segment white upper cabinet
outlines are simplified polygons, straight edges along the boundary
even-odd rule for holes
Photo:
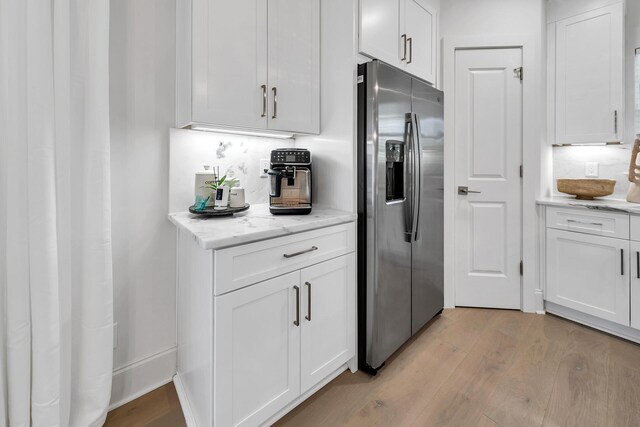
[[[257,130],[281,131],[295,133],[319,133],[319,77],[320,57],[319,0],[246,0],[238,1],[216,0],[178,0],[177,27],[177,90],[177,126],[200,125]]]
[[[551,125],[555,120],[555,132],[551,142],[558,144],[573,144],[615,142],[621,141],[624,127],[624,17],[623,2],[583,13],[557,22],[549,26],[549,38],[550,42],[549,63],[550,88],[555,87],[555,93],[549,92],[556,99],[550,100],[549,105],[555,112],[551,118]]]
[[[439,2],[435,0],[360,0],[359,52],[369,57],[378,59],[403,70],[436,85],[438,41],[438,16]]]
[[[402,52],[404,48],[404,40],[401,41],[401,36],[399,24],[400,2],[405,0],[360,0],[359,39],[359,49],[361,53],[398,67],[403,67],[401,51]]]
[[[192,104],[192,121],[198,123],[216,124],[239,127],[267,129],[267,116],[262,110],[262,92],[266,93],[267,77],[267,1],[241,1],[193,0],[193,26],[192,57],[193,71]]]
[[[268,38],[269,42],[268,53],[268,74],[270,102],[268,128],[272,130],[282,130],[309,133],[319,133],[319,48],[320,44],[319,15],[319,0],[268,0]]]
[[[406,45],[407,43],[405,66],[406,71],[423,79],[431,83],[435,83],[436,79],[437,37],[437,30],[438,26],[436,10],[424,0],[406,0],[401,2],[401,8],[404,4],[404,10],[401,14],[404,18],[401,33],[406,35]]]

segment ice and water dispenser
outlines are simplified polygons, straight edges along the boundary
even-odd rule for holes
[[[388,140],[386,143],[386,200],[387,202],[404,200],[405,196],[404,192],[405,170],[405,144],[401,141]]]

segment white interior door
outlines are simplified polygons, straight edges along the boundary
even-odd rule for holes
[[[522,161],[522,81],[514,70],[522,66],[522,52],[520,48],[457,50],[455,56],[455,135],[455,181],[456,189],[455,230],[455,305],[460,306],[472,306],[519,309],[521,305],[521,279],[520,275],[522,223],[520,166]],[[468,193],[459,191],[459,187],[468,187]]]

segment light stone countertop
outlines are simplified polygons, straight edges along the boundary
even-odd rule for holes
[[[640,204],[630,203],[625,200],[610,198],[598,198],[594,200],[579,200],[571,196],[555,196],[536,200],[538,205],[542,205],[562,207],[575,207],[606,211],[619,212],[623,212],[633,214],[640,214]]]
[[[199,245],[204,249],[219,249],[297,233],[355,221],[358,214],[343,211],[318,207],[314,206],[311,213],[307,215],[273,215],[269,212],[268,204],[257,204],[252,206],[246,211],[233,216],[202,218],[188,212],[170,213],[169,220],[177,227],[194,235]]]

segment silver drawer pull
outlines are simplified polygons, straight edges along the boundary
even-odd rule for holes
[[[319,249],[315,246],[313,246],[309,249],[305,250],[291,254],[284,254],[282,255],[286,258],[290,258],[318,250]]]
[[[570,225],[572,223],[587,225],[600,226],[602,227],[604,225],[603,223],[593,222],[587,222],[570,219],[567,219],[567,223]]]

